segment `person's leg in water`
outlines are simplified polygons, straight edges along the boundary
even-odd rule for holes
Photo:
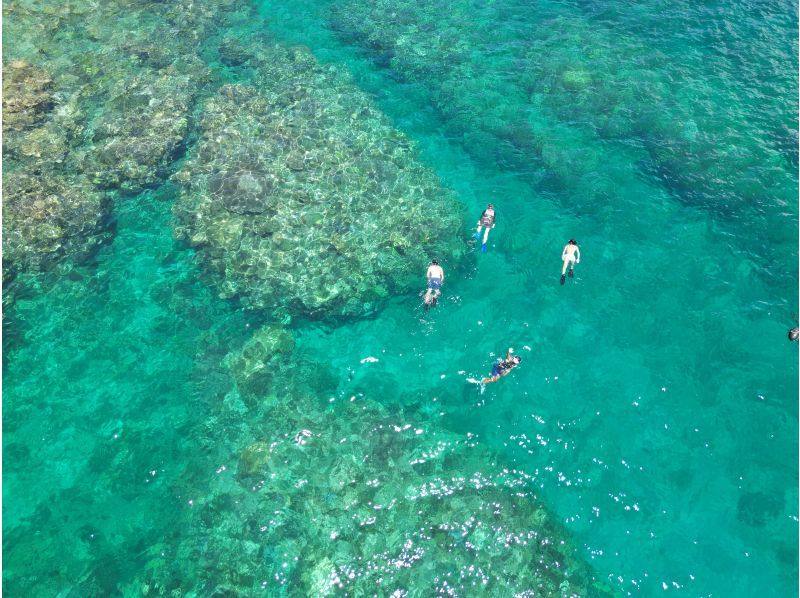
[[[424,299],[426,311],[428,311],[430,307],[435,306],[438,301],[438,298],[440,294],[441,279],[431,278],[428,283],[428,288],[425,295],[425,299]]]
[[[566,272],[569,265],[570,268],[570,277],[572,277],[572,268],[574,268],[574,264],[575,262],[574,258],[568,257],[563,257],[563,262],[562,273],[560,281],[561,285],[565,284],[566,276]]]
[[[493,364],[492,370],[489,377],[482,379],[480,383],[483,386],[489,383],[495,382],[503,375],[503,371],[501,368],[499,363]]]
[[[430,305],[432,307],[436,307],[438,304],[438,299],[440,295],[440,290],[436,289],[433,294],[431,298]]]
[[[481,250],[484,254],[486,252],[487,242],[489,234],[491,227],[486,225],[485,229],[482,243]]]
[[[477,240],[480,238],[481,229],[484,227],[480,224],[479,224],[473,237],[476,241]]]

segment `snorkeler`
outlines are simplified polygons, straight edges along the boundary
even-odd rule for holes
[[[788,339],[791,341],[796,341],[800,340],[800,330],[799,326],[794,328],[790,329],[788,333]]]
[[[569,277],[573,277],[573,271],[575,263],[580,263],[580,252],[577,243],[574,239],[571,239],[564,248],[562,254],[563,265],[560,283],[565,284],[567,269],[569,266],[569,271],[568,273]]]
[[[505,359],[498,359],[498,362],[494,364],[491,372],[490,377],[484,378],[480,383],[482,386],[496,381],[505,376],[515,367],[521,362],[522,358],[518,356],[513,356],[513,348],[509,348]]]
[[[486,246],[490,229],[493,229],[495,225],[495,211],[491,202],[483,212],[477,224],[477,229],[473,239],[479,240],[482,228],[485,228],[481,249],[482,252],[486,253]]]
[[[430,307],[436,307],[440,294],[440,290],[444,277],[444,273],[442,267],[438,265],[438,260],[433,259],[430,264],[427,270],[426,275],[428,287],[424,298],[425,310],[428,311]]]

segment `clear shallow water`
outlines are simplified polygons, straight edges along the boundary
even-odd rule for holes
[[[455,4],[450,11],[433,3],[376,21],[385,27],[401,22],[402,45],[387,44],[372,22],[363,23],[371,42],[354,47],[350,37],[331,32],[331,4],[319,3],[316,11],[266,3],[263,9],[278,37],[313,47],[322,59],[350,65],[360,84],[375,93],[381,107],[426,146],[426,157],[449,184],[466,193],[476,216],[487,200],[496,203],[500,215],[487,256],[480,255],[476,268],[448,279],[446,308],[419,322],[402,304],[388,308],[379,321],[343,327],[332,334],[310,333],[306,342],[320,352],[333,341],[339,349],[341,366],[355,368],[354,385],[367,390],[381,383],[387,401],[395,384],[409,390],[448,426],[481,433],[488,443],[538,475],[545,496],[582,543],[597,567],[627,590],[655,591],[678,586],[697,594],[794,593],[797,465],[788,456],[796,450],[796,353],[780,337],[796,300],[796,215],[792,149],[786,153],[778,188],[766,186],[760,199],[744,204],[735,179],[707,183],[738,203],[735,209],[719,195],[693,200],[692,189],[636,170],[649,159],[645,131],[613,140],[592,133],[591,112],[574,110],[560,140],[565,158],[582,159],[577,190],[567,183],[554,190],[531,174],[543,156],[508,148],[501,137],[453,135],[453,114],[436,99],[449,79],[447,60],[428,59],[433,37],[447,34],[483,43],[468,57],[474,81],[464,79],[458,106],[478,122],[486,107],[500,114],[529,107],[514,96],[528,74],[512,58],[527,35],[541,40],[540,70],[556,72],[560,44],[592,56],[596,80],[625,68],[615,57],[634,56],[633,75],[660,76],[646,71],[649,59],[686,87],[703,87],[705,98],[687,98],[683,112],[695,110],[737,131],[726,136],[753,135],[770,145],[775,128],[793,118],[795,100],[773,94],[782,85],[793,86],[791,43],[763,47],[784,25],[751,14],[755,7],[726,6],[715,9],[639,5],[635,13],[591,5],[585,14],[572,5]],[[480,395],[466,384],[454,392],[453,383],[488,371],[492,357],[508,345],[532,347],[520,372]],[[583,257],[574,286],[558,287],[559,250],[569,236],[579,238]],[[587,203],[583,192],[591,185],[611,190],[605,200]],[[577,46],[588,30],[602,47]],[[547,32],[554,19],[569,19],[574,25]],[[400,59],[421,55],[420,67],[408,68]],[[365,354],[383,357],[380,363],[356,365]],[[762,111],[761,97],[769,98],[773,111]],[[748,233],[754,225],[775,239]],[[731,567],[738,572],[734,579],[718,575]],[[712,22],[729,34],[702,29]],[[691,159],[670,169],[692,169]],[[675,16],[690,29],[671,24]],[[745,13],[734,25],[729,15]]]
[[[459,106],[467,123],[454,128],[454,115],[444,110],[438,76],[374,60],[369,49],[332,30],[331,4],[261,5],[271,33],[281,42],[307,44],[321,61],[345,66],[396,125],[420,144],[423,158],[476,216],[488,200],[498,205],[499,219],[487,254],[458,269],[447,268],[446,300],[426,318],[413,294],[396,298],[374,317],[332,327],[295,323],[296,353],[331,365],[326,393],[343,400],[354,397],[412,413],[415,426],[442,434],[476,435],[493,460],[527,470],[538,493],[573,535],[583,555],[620,590],[648,594],[677,587],[692,595],[796,594],[797,473],[796,348],[784,341],[796,300],[796,197],[781,192],[796,189],[791,148],[784,164],[755,165],[755,181],[777,181],[762,202],[743,203],[748,194],[702,178],[702,202],[686,191],[687,180],[668,181],[683,165],[669,161],[666,171],[643,167],[654,151],[642,133],[605,138],[593,132],[591,104],[574,120],[546,97],[534,124],[563,151],[554,157],[537,144],[510,143],[479,120],[489,105],[509,105],[492,116],[513,115],[525,101],[516,94],[524,74],[507,49],[536,27],[546,47],[552,18],[569,18],[568,30],[624,31],[640,56],[657,51],[671,76],[706,82],[708,111],[736,100],[736,114],[751,116],[761,94],[785,112],[748,123],[747,135],[760,140],[755,149],[793,147],[779,140],[795,95],[780,87],[793,82],[791,62],[769,74],[734,59],[726,79],[706,55],[719,53],[717,39],[738,40],[759,57],[765,54],[746,32],[690,37],[651,35],[666,28],[659,5],[641,5],[638,16],[557,4],[540,13],[512,4],[454,6],[453,14],[478,15],[456,21],[465,39],[487,42],[470,56],[474,79],[466,83]],[[232,402],[224,355],[244,342],[259,322],[208,292],[189,253],[170,241],[170,188],[157,197],[147,194],[118,210],[117,237],[98,257],[97,266],[64,278],[52,290],[18,300],[10,323],[21,345],[6,351],[4,418],[4,512],[6,571],[18,586],[46,595],[72,586],[103,594],[121,585],[134,593],[141,570],[161,567],[158,558],[178,560],[176,577],[201,576],[183,545],[202,545],[211,562],[214,550],[242,550],[234,531],[267,506],[224,502],[237,484],[224,473],[269,428],[281,429],[292,416],[237,408],[219,415],[215,402]],[[520,369],[481,395],[464,379],[488,373],[493,356],[512,344],[525,359]],[[583,257],[575,279],[559,287],[560,249],[569,236],[579,239]],[[795,20],[741,21],[767,39],[777,39]],[[284,556],[303,552],[279,535],[283,555],[263,557],[263,574]],[[217,504],[211,522],[187,508],[186,500]],[[287,464],[283,476],[314,481],[315,456],[302,472]],[[360,420],[345,410],[340,423],[313,422],[331,431]],[[705,199],[730,192],[735,202],[722,211]],[[460,465],[465,473],[483,469],[481,455]],[[573,181],[570,169],[551,174],[561,158],[575,167]],[[614,45],[597,64],[613,69]],[[53,562],[69,555],[58,567],[40,567],[35,561]],[[330,470],[320,465],[316,478],[327,478]],[[696,23],[692,8],[678,11]],[[421,522],[441,517],[435,508]],[[731,115],[721,125],[741,124]]]

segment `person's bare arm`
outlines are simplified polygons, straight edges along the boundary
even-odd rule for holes
[[[579,263],[580,261],[580,251],[577,245],[575,246],[576,256],[576,263]]]

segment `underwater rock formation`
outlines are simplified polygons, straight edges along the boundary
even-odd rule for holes
[[[254,48],[245,43],[240,38],[229,36],[225,36],[219,44],[218,51],[221,62],[226,65],[231,67],[240,66],[246,63],[255,57]]]
[[[34,276],[66,259],[78,259],[112,233],[108,216],[119,191],[134,193],[159,183],[170,173],[189,132],[190,116],[195,100],[211,80],[208,64],[200,58],[203,40],[225,25],[225,18],[241,8],[236,1],[217,2],[132,3],[125,0],[97,3],[79,0],[68,4],[9,2],[3,4],[5,47],[3,94],[4,126],[3,154],[9,181],[4,181],[6,217],[4,221],[5,281],[13,279],[12,273],[28,273]]]
[[[725,79],[725,100],[710,96],[721,91],[692,76],[693,71],[644,45],[634,34],[612,30],[607,24],[568,14],[560,6],[531,8],[526,3],[474,6],[476,14],[440,1],[421,3],[411,1],[361,0],[333,4],[330,19],[333,27],[347,40],[357,43],[377,62],[409,81],[424,84],[453,135],[463,136],[465,149],[477,158],[523,170],[542,189],[571,191],[569,205],[588,197],[578,210],[583,214],[615,197],[614,189],[646,173],[687,205],[702,207],[723,218],[750,216],[764,235],[774,235],[776,227],[790,233],[778,218],[765,222],[762,205],[782,213],[796,188],[796,178],[780,147],[765,136],[766,126],[759,102],[751,101],[752,88],[741,88],[733,71]],[[613,149],[631,168],[614,174],[617,184],[599,190],[596,173],[609,170],[606,164],[594,157],[610,150],[607,140],[624,140]],[[722,69],[736,71],[736,61],[728,61],[724,52],[712,57]],[[476,26],[479,22],[508,23],[508,29],[501,32]],[[793,123],[796,106],[782,107],[784,121]],[[711,111],[706,107],[722,104],[731,108]],[[787,138],[796,140],[796,130]]]
[[[44,69],[36,67],[23,60],[14,60],[3,64],[3,133],[22,130],[41,121],[52,108],[54,104],[54,100],[52,92],[52,79]]]
[[[108,236],[103,230],[109,214],[109,203],[104,195],[94,190],[88,182],[79,176],[69,177],[54,173],[34,172],[15,170],[3,174],[3,216],[4,232],[3,236],[4,280],[10,279],[18,271],[34,272],[43,270],[57,261],[64,255],[88,255]]]
[[[110,94],[110,100],[105,104],[104,111],[93,124],[92,146],[83,165],[84,170],[100,187],[117,187],[129,192],[138,192],[144,187],[160,182],[164,177],[188,131],[188,113],[202,80],[193,73],[185,75],[168,71],[168,74],[147,73],[142,76],[121,81]],[[205,69],[201,64],[194,69],[202,74]]]
[[[346,594],[358,596],[399,592],[550,596],[612,596],[609,586],[597,580],[564,529],[535,496],[536,478],[518,470],[509,470],[496,461],[474,436],[462,436],[439,428],[414,425],[417,416],[366,398],[335,400],[322,398],[336,393],[328,386],[309,387],[295,357],[287,355],[273,367],[277,383],[270,391],[239,389],[239,398],[252,405],[246,422],[238,418],[235,393],[219,406],[213,421],[237,421],[236,427],[209,426],[216,431],[205,450],[214,451],[217,462],[230,464],[211,477],[188,478],[175,490],[192,501],[181,536],[167,539],[150,550],[152,564],[126,589],[159,596],[169,591],[207,595],[244,595],[258,591],[317,596]],[[278,338],[279,332],[271,327],[266,333],[268,339]],[[250,343],[262,344],[262,331]]]
[[[362,314],[373,310],[377,301],[419,282],[429,258],[437,256],[454,264],[464,255],[462,210],[453,193],[442,187],[434,173],[420,165],[411,141],[393,127],[349,79],[330,66],[321,67],[307,50],[274,47],[260,52],[254,84],[227,84],[203,106],[199,143],[183,167],[173,178],[184,187],[175,209],[177,235],[193,245],[224,296],[237,296],[249,307],[273,311],[281,320],[295,315],[321,316]]]
[[[246,343],[239,354],[232,358],[231,369],[237,384],[243,391],[243,396],[248,397],[266,392],[273,378],[274,373],[281,360],[291,353],[294,346],[294,341],[290,333],[286,329],[269,326],[265,326],[256,333],[251,340]]]

